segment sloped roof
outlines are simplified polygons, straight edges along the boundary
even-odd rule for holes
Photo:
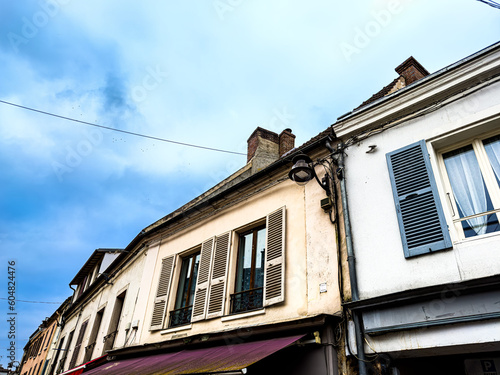
[[[373,95],[367,100],[353,110],[354,111],[383,97],[395,91],[400,88],[407,86],[412,83],[430,74],[412,55],[402,63],[395,68],[395,70],[399,75],[399,77],[394,79],[392,82]],[[397,87],[397,82],[400,82],[401,87]]]
[[[111,253],[122,252],[124,249],[108,248],[100,248],[95,250],[73,279],[70,283],[70,285],[78,285],[93,269],[104,257],[104,253]]]

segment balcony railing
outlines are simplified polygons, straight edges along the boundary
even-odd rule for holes
[[[262,308],[263,304],[263,288],[257,288],[249,290],[232,294],[230,297],[231,312],[232,314],[249,311],[256,310]]]
[[[192,305],[186,307],[174,310],[170,312],[169,321],[169,328],[174,327],[185,325],[190,323],[191,322],[192,310]]]

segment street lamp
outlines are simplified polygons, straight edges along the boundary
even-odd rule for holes
[[[292,160],[294,164],[292,168],[289,173],[289,178],[300,186],[304,186],[306,184],[311,180],[315,178],[318,183],[326,192],[329,197],[330,193],[329,182],[329,177],[327,172],[320,182],[314,168],[315,166],[309,156],[303,154],[299,154],[294,156]]]

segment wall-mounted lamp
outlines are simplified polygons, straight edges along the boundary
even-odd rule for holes
[[[294,164],[292,168],[289,173],[289,178],[296,183],[301,186],[306,185],[311,179],[315,178],[319,185],[330,195],[330,190],[328,180],[328,174],[323,177],[321,182],[319,179],[315,171],[313,162],[307,155],[303,154],[298,154],[291,160]]]

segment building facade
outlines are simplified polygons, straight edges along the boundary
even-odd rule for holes
[[[338,263],[337,228],[330,212],[321,203],[328,198],[329,189],[317,185],[297,186],[288,176],[294,154],[305,152],[317,158],[329,156],[324,144],[329,135],[320,135],[297,149],[294,148],[294,136],[289,128],[278,134],[258,127],[248,140],[248,162],[244,167],[189,203],[147,227],[123,250],[103,249],[94,253],[71,282],[76,287],[71,307],[65,312],[65,323],[57,344],[61,354],[52,363],[52,373],[125,374],[133,368],[136,373],[244,373],[248,370],[260,374],[283,372],[294,374],[337,374],[343,360],[338,351],[342,317]],[[114,259],[103,267],[104,255],[114,254]],[[319,178],[326,172],[318,169]]]
[[[412,58],[406,61],[398,72],[404,78],[403,70],[417,72],[418,76],[408,84],[392,90],[388,87],[362,106],[339,119],[333,126],[338,138],[338,151],[344,163],[341,167],[347,194],[346,201],[351,227],[358,296],[346,305],[351,312],[361,318],[362,344],[357,346],[357,355],[366,358],[368,371],[396,374],[492,374],[499,370],[500,330],[499,279],[500,271],[500,85],[500,44],[496,44],[430,75]]]
[[[22,375],[45,375],[51,354],[51,346],[55,336],[60,326],[60,322],[62,314],[66,306],[67,302],[65,302],[49,317],[45,319],[37,329],[30,337],[28,342],[24,348],[23,356],[20,365],[17,372]]]

